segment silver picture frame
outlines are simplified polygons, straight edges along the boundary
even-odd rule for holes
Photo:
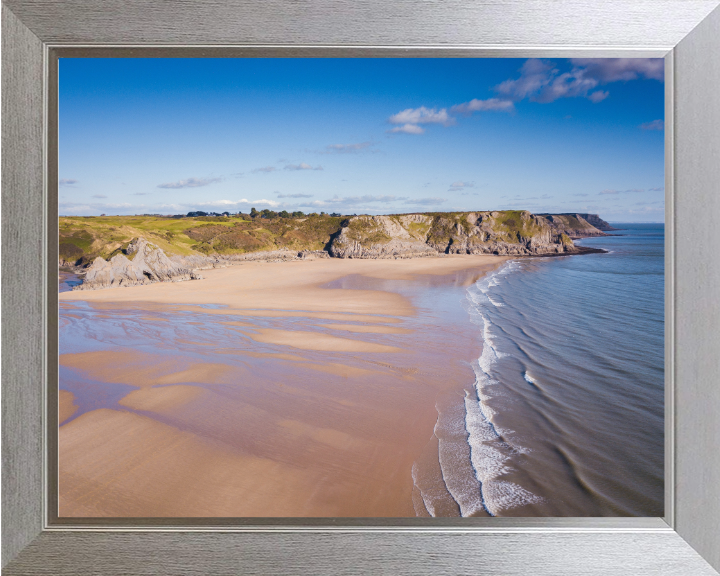
[[[720,322],[720,265],[709,234],[720,215],[720,57],[720,0],[513,1],[484,0],[437,3],[322,0],[289,3],[278,0],[210,0],[205,2],[136,0],[7,0],[2,6],[2,223],[3,519],[2,563],[6,574],[488,574],[717,575],[720,566],[720,345],[715,335]],[[401,520],[193,520],[63,523],[54,512],[56,414],[51,389],[57,385],[57,308],[54,252],[57,244],[57,57],[62,56],[309,56],[426,57],[533,56],[562,57],[581,54],[589,56],[646,56],[666,58],[666,513],[663,518],[577,518]]]

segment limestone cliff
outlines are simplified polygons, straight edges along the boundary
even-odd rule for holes
[[[395,216],[355,216],[343,222],[341,229],[331,240],[329,250],[331,256],[342,258],[390,258],[398,256],[411,257],[437,255],[437,250],[427,243],[427,236],[432,224],[432,217],[418,214]]]
[[[602,219],[596,214],[592,214],[587,213],[583,214],[576,214],[586,220],[590,224],[599,230],[604,232],[609,231],[614,231],[619,229],[613,227],[609,223]]]
[[[563,213],[564,214],[539,214],[539,216],[547,220],[555,232],[567,234],[570,238],[575,239],[608,235],[602,230],[617,230],[594,214]],[[603,228],[600,228],[589,221],[592,220]]]
[[[536,216],[527,211],[494,211],[487,212],[420,214],[389,216],[358,216],[349,218],[331,241],[329,251],[332,256],[343,258],[387,258],[428,256],[440,253],[464,254],[542,255],[580,252],[565,231],[555,229],[546,218]]]

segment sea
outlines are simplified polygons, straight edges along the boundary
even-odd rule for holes
[[[460,303],[482,338],[477,357],[471,364],[474,377],[461,392],[439,400],[435,443],[441,474],[432,475],[427,458],[414,464],[415,508],[418,516],[443,516],[454,511],[463,516],[663,516],[664,503],[664,224],[622,224],[607,236],[576,240],[577,245],[603,249],[605,253],[511,260],[467,288]]]

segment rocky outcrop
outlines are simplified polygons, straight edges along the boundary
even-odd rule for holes
[[[438,251],[427,244],[427,232],[431,227],[432,217],[418,214],[395,216],[356,216],[345,221],[339,233],[331,240],[329,252],[331,256],[342,258],[379,258],[412,257],[436,255]]]
[[[597,229],[604,232],[611,231],[620,230],[613,227],[607,222],[600,218],[598,214],[592,214],[587,213],[583,214],[575,214],[582,218]]]
[[[73,290],[82,290],[148,284],[156,282],[175,282],[202,278],[196,271],[178,264],[169,259],[161,248],[148,242],[143,238],[137,238],[132,241],[123,252],[115,255],[107,261],[100,257],[96,258],[87,270],[82,284],[76,286]]]
[[[440,253],[459,254],[543,255],[579,252],[568,235],[561,230],[556,230],[547,219],[524,211],[494,211],[486,212],[400,215],[396,216],[356,216],[343,222],[343,229],[331,240],[330,253],[333,257],[348,258],[404,258],[436,255]]]
[[[161,248],[148,242],[143,238],[137,238],[130,242],[126,249],[106,260],[98,256],[84,272],[85,276],[82,283],[73,290],[87,290],[114,287],[143,285],[158,282],[175,282],[188,280],[203,279],[198,270],[221,268],[244,261],[259,261],[278,262],[292,260],[310,260],[320,258],[330,258],[328,252],[308,250],[300,251],[282,250],[220,256],[214,255],[175,255],[168,257]]]
[[[563,214],[539,214],[538,216],[542,217],[548,221],[555,232],[559,234],[563,233],[574,239],[607,235],[603,231],[592,224],[587,218],[594,220],[602,225],[607,230],[616,230],[597,215],[593,214],[565,213]]]

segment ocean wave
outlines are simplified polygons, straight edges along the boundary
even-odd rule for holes
[[[473,384],[465,388],[462,404],[456,400],[437,406],[438,416],[434,432],[438,442],[438,459],[445,488],[457,504],[462,516],[467,517],[486,515],[495,516],[511,508],[544,501],[523,487],[503,479],[504,475],[513,471],[513,457],[530,451],[506,439],[512,431],[499,429],[494,422],[495,410],[490,404],[493,399],[503,394],[492,374],[494,365],[506,355],[496,349],[491,310],[505,305],[491,296],[492,291],[503,284],[503,277],[519,269],[520,263],[511,261],[466,289],[466,308],[472,322],[480,328],[483,342],[481,355],[471,364],[476,378]],[[413,465],[413,483],[420,492],[425,509],[432,517],[437,515],[435,501],[439,495],[437,488],[418,481],[419,469]]]
[[[479,281],[467,290],[468,298],[472,304],[468,311],[473,322],[482,327],[483,347],[481,355],[473,365],[475,373],[474,395],[466,391],[465,402],[467,441],[470,446],[471,462],[479,485],[484,508],[489,514],[494,516],[508,509],[529,504],[543,502],[541,498],[517,484],[503,480],[502,476],[513,470],[512,463],[513,456],[527,451],[504,438],[504,431],[498,430],[492,420],[496,413],[489,403],[498,394],[493,390],[499,383],[492,375],[494,365],[506,355],[497,350],[493,336],[488,304],[497,307],[490,294],[492,288],[500,285],[502,277],[519,269],[519,262],[510,261],[495,273]]]

